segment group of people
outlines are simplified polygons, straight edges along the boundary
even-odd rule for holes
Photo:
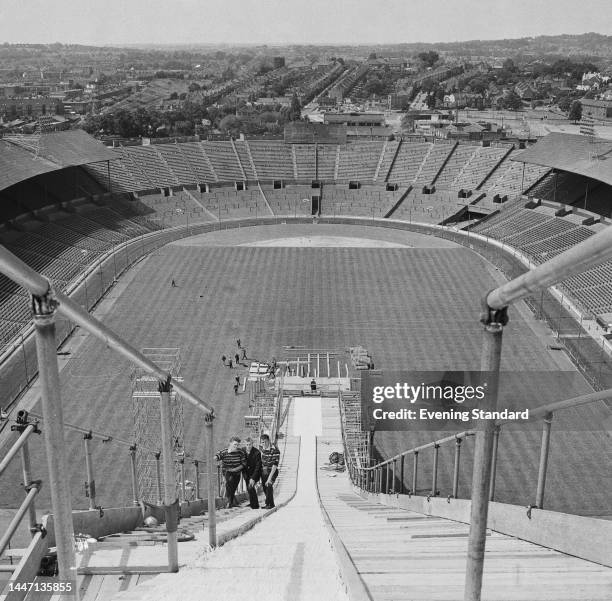
[[[269,435],[263,433],[260,437],[260,448],[256,448],[251,437],[246,437],[244,449],[240,447],[241,439],[236,436],[231,437],[227,448],[220,451],[215,456],[217,460],[221,462],[225,483],[225,489],[226,507],[240,507],[235,497],[241,478],[244,477],[249,496],[249,506],[253,509],[260,509],[256,483],[260,482],[265,495],[265,502],[264,509],[269,509],[275,507],[274,500],[273,487],[279,472],[280,451],[270,440]]]
[[[237,339],[236,341],[238,349],[241,353],[236,352],[232,360],[231,355],[228,359],[224,353],[221,357],[222,362],[224,366],[227,366],[231,369],[233,369],[234,365],[238,366],[241,360],[248,360],[246,348],[242,346],[241,340]],[[233,383],[234,394],[238,395],[239,388],[240,384],[240,376],[236,376],[234,384]]]

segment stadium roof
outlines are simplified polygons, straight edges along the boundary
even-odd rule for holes
[[[87,164],[100,161],[113,160],[118,158],[116,154],[82,130],[74,130],[27,136],[10,136],[0,139],[0,190],[32,177],[67,167]]]
[[[578,174],[612,185],[612,141],[599,138],[594,138],[583,135],[559,133],[550,133],[531,147],[516,156],[513,160],[552,168]]]

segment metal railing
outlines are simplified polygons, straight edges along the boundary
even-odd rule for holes
[[[161,491],[162,484],[160,463],[162,451],[162,447],[153,447],[133,442],[114,435],[107,434],[80,426],[64,422],[65,430],[83,434],[84,456],[87,478],[85,485],[85,493],[89,501],[89,509],[99,509],[95,502],[98,487],[94,477],[95,470],[92,455],[91,442],[96,439],[104,443],[113,443],[127,448],[130,456],[131,476],[130,480],[132,501],[134,505],[138,505],[141,499],[139,487],[136,477],[136,451],[140,450],[152,456],[156,464],[157,498],[158,504],[163,504],[163,495]],[[199,465],[207,463],[204,458],[196,458],[185,452],[184,456],[176,458],[180,467],[178,472],[179,480],[177,485],[179,500],[183,501],[196,499],[200,499],[200,484],[198,471]],[[193,495],[189,500],[186,493],[187,483],[185,463],[188,458],[195,470]],[[28,416],[43,421],[43,415],[30,410],[21,420],[28,420]]]
[[[465,601],[480,601],[481,593],[489,499],[493,498],[497,455],[497,447],[500,427],[512,421],[479,420],[474,430],[470,430],[416,447],[371,467],[352,464],[350,469],[355,482],[368,490],[389,492],[391,476],[395,482],[396,461],[400,460],[400,474],[404,468],[404,459],[408,454],[413,454],[413,490],[416,489],[419,452],[429,448],[433,449],[433,465],[431,494],[436,496],[439,449],[442,444],[455,441],[455,461],[453,483],[453,492],[456,497],[461,442],[469,436],[475,437],[471,492],[470,528],[464,597]],[[561,254],[488,293],[484,302],[485,310],[481,315],[484,331],[481,359],[481,370],[490,373],[486,410],[495,410],[497,404],[503,330],[508,321],[507,310],[509,305],[552,286],[585,269],[594,267],[612,257],[612,228],[607,228]],[[535,503],[532,507],[543,508],[552,419],[556,411],[611,398],[612,388],[549,404],[530,411],[531,417],[543,417],[543,426]],[[352,463],[350,451],[346,459]],[[386,476],[383,480],[383,468]]]
[[[208,464],[213,465],[214,448],[213,433],[214,410],[183,384],[171,381],[171,376],[95,318],[68,296],[54,290],[50,282],[0,245],[0,271],[31,294],[43,412],[45,424],[45,447],[48,463],[59,572],[60,579],[71,583],[76,596],[76,563],[68,469],[64,441],[64,425],[56,348],[56,315],[59,313],[103,342],[106,346],[159,380],[162,458],[166,483],[164,496],[168,542],[168,561],[170,571],[178,571],[177,538],[177,511],[174,505],[174,467],[170,417],[170,393],[173,387],[185,399],[203,412],[208,436]],[[208,501],[209,523],[209,544],[216,547],[216,533],[214,471],[209,469]]]
[[[37,424],[27,423],[27,413],[24,417],[24,412],[20,412],[16,424],[12,425],[12,430],[17,431],[20,435],[10,448],[0,463],[0,477],[18,453],[21,455],[21,464],[26,496],[20,505],[0,540],[0,556],[4,553],[26,513],[29,513],[29,523],[31,534],[41,530],[41,525],[37,522],[36,511],[34,502],[42,484],[40,480],[32,480],[28,439],[34,433],[40,434]]]

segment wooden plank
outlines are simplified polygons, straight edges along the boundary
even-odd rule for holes
[[[86,583],[85,592],[81,597],[81,601],[96,601],[99,591],[103,581],[104,577],[103,575],[86,575],[83,580],[83,585],[84,587]],[[87,583],[84,582],[87,577]]]
[[[101,566],[97,567],[93,566],[87,567],[82,567],[78,568],[78,573],[84,575],[102,574],[105,575],[142,574],[151,574],[168,573],[169,571],[167,565],[157,566],[149,565],[151,566],[140,565],[142,566]]]

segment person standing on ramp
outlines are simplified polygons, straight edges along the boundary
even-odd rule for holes
[[[280,458],[280,451],[276,446],[271,444],[269,435],[263,433],[260,438],[262,443],[260,447],[262,463],[262,471],[261,480],[265,495],[265,502],[264,509],[269,509],[274,507],[273,486],[279,471],[278,467]]]

